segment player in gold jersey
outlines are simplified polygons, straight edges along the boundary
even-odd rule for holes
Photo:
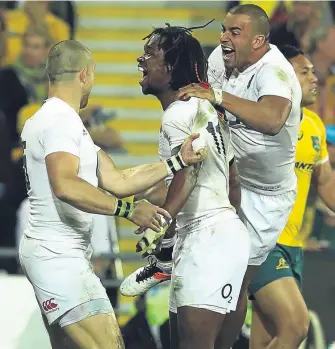
[[[303,237],[299,234],[302,223],[311,181],[315,181],[319,195],[330,209],[335,211],[335,183],[328,157],[325,127],[319,115],[305,108],[315,103],[317,85],[317,81],[312,64],[303,52],[291,46],[285,46],[281,51],[293,66],[302,88],[303,93],[301,114],[302,118],[296,151],[295,171],[298,179],[298,189],[296,202],[286,225],[279,238],[276,246],[258,270],[249,287],[253,306],[251,334],[251,348],[262,349],[298,349],[306,336],[309,326],[308,311],[300,290],[303,264]],[[277,346],[280,341],[281,346]]]

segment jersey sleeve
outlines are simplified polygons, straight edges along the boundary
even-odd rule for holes
[[[271,65],[265,65],[260,71],[257,76],[256,81],[256,86],[258,98],[261,98],[262,96],[269,95],[282,97],[288,99],[292,102],[292,92],[291,79],[287,72],[277,66]]]
[[[219,45],[211,54],[209,57],[208,62],[208,81],[210,84],[212,88],[221,89],[222,87],[222,78],[225,74],[225,70],[223,62],[221,47]]]
[[[180,104],[169,111],[164,115],[162,122],[162,130],[167,137],[169,142],[170,148],[172,150],[182,145],[185,139],[191,135],[192,131],[192,125],[196,112],[195,108],[189,108],[189,104],[184,101],[185,105]]]
[[[45,157],[51,153],[60,152],[66,152],[79,157],[79,145],[81,137],[83,133],[83,128],[81,128],[79,124],[70,121],[68,117],[61,116],[57,116],[57,122],[52,123],[48,127],[43,130],[40,141],[44,147]]]
[[[319,158],[317,162],[316,161],[316,165],[320,165],[328,161],[329,159],[326,140],[326,132],[325,127],[322,121],[319,118],[319,126],[321,130],[321,140]]]

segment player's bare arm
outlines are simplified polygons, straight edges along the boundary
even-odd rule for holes
[[[99,186],[104,189],[112,193],[116,196],[121,198],[133,195],[150,188],[165,178],[170,174],[167,164],[169,164],[169,160],[153,164],[143,165],[123,170],[116,169],[112,160],[101,150],[98,152],[99,158]],[[193,152],[192,145],[192,141],[198,138],[200,134],[193,134],[187,139],[186,139],[179,152],[183,162],[188,166],[203,161],[205,154],[198,152]]]
[[[329,209],[335,212],[335,177],[330,164],[329,161],[327,161],[315,167],[313,175],[313,180],[316,182],[318,193],[321,198]]]
[[[264,96],[257,102],[247,100],[222,91],[204,87],[199,84],[192,84],[180,89],[177,97],[182,100],[187,100],[191,97],[196,97],[209,100],[214,105],[218,105],[237,117],[237,119],[250,128],[255,130],[264,134],[273,135],[278,134],[288,118],[291,108],[291,101],[285,98],[277,96]]]
[[[170,214],[173,218],[176,216],[185,204],[191,193],[196,185],[200,166],[196,165],[184,169],[178,172],[172,181],[167,194],[166,200],[163,206]]]
[[[238,169],[234,159],[233,159],[230,165],[229,172],[229,199],[231,204],[236,210],[236,212],[238,212],[240,208],[241,200],[241,191],[239,178]]]
[[[164,205],[166,198],[168,190],[168,188],[166,185],[165,180],[161,181],[151,188],[148,189],[135,195],[134,200],[134,201],[145,200],[146,200],[153,204],[161,207]]]
[[[140,226],[144,225],[156,231],[160,231],[161,225],[158,214],[165,216],[169,220],[170,216],[165,210],[144,201],[129,206],[124,208],[122,206],[124,203],[113,196],[105,194],[104,192],[88,183],[88,182],[78,177],[79,163],[79,158],[71,154],[64,152],[56,152],[48,155],[45,159],[49,179],[53,192],[57,198],[83,211],[91,213],[107,215],[121,215]],[[120,211],[124,210],[129,212],[125,215]]]
[[[186,203],[196,184],[200,168],[200,163],[186,168],[176,173],[169,187],[164,205],[163,206],[170,214],[172,218],[175,218],[176,216]],[[151,253],[157,248],[157,244],[162,240],[171,222],[170,220],[166,220],[163,224],[164,228],[157,234],[147,229],[143,237],[136,245],[136,250],[144,257]],[[179,147],[172,150],[173,155],[179,152]],[[139,229],[136,233],[142,233],[145,229]]]

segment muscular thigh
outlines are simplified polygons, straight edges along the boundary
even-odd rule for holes
[[[117,321],[113,312],[108,314],[101,314],[95,315],[70,325],[63,327],[64,332],[77,344],[78,349],[97,349],[95,348],[104,349],[124,349],[123,341]]]
[[[308,311],[301,293],[295,279],[291,277],[279,279],[268,284],[257,292],[254,296],[256,304],[255,310],[261,313],[261,318],[269,322],[274,327],[267,329],[271,332],[275,331],[286,323],[286,325],[291,318],[298,322],[300,318],[302,323],[307,315],[308,318]]]
[[[180,349],[209,349],[213,348],[216,339],[222,326],[225,315],[209,310],[185,306],[178,308],[178,315],[177,313],[179,346]]]

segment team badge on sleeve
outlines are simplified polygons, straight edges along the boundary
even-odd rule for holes
[[[318,152],[320,151],[320,140],[318,136],[311,136],[312,144],[314,149]]]

